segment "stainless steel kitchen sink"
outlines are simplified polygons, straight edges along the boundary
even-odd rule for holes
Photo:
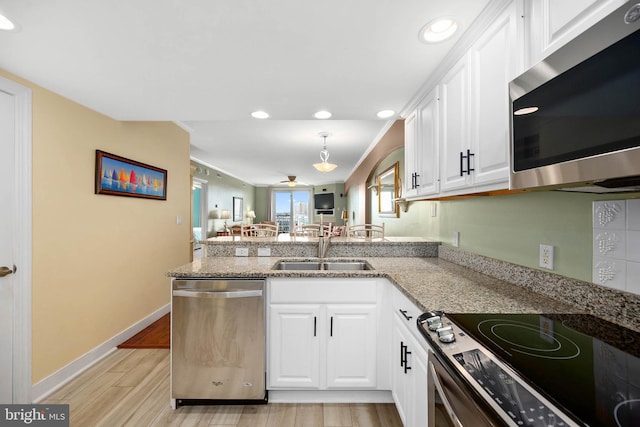
[[[279,261],[274,265],[273,269],[280,270],[321,270],[322,264],[321,262],[313,261]]]
[[[274,265],[273,269],[278,270],[351,270],[349,271],[358,270],[374,270],[368,262],[359,260],[353,261],[331,260],[327,261],[307,260],[281,260]]]

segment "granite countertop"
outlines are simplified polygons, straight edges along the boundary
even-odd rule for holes
[[[380,277],[388,279],[423,310],[440,310],[452,312],[505,313],[535,312],[539,313],[562,312],[577,312],[576,308],[522,287],[502,281],[436,257],[352,257],[351,259],[366,259],[375,270],[353,271],[285,271],[272,269],[273,265],[283,257],[208,257],[168,271],[167,276],[180,278],[217,277],[288,277],[292,278],[327,277],[361,278],[366,277]]]

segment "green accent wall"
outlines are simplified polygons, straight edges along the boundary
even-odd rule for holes
[[[629,198],[633,195],[594,194],[559,191],[545,191],[501,196],[483,197],[446,201],[422,201],[410,202],[408,213],[400,213],[404,217],[402,233],[406,235],[416,234],[437,240],[447,245],[451,245],[454,231],[460,232],[459,248],[467,251],[516,264],[539,269],[539,244],[554,245],[554,273],[588,282],[592,281],[592,201]],[[437,217],[431,217],[434,204]]]

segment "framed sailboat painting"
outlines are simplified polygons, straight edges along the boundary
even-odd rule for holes
[[[96,149],[95,188],[95,194],[100,194],[166,200],[167,176],[167,171],[159,168],[102,151]]]

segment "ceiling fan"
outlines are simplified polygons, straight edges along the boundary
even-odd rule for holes
[[[290,187],[294,187],[298,184],[303,184],[296,181],[296,176],[288,176],[288,180],[280,181],[280,183],[285,183]]]

